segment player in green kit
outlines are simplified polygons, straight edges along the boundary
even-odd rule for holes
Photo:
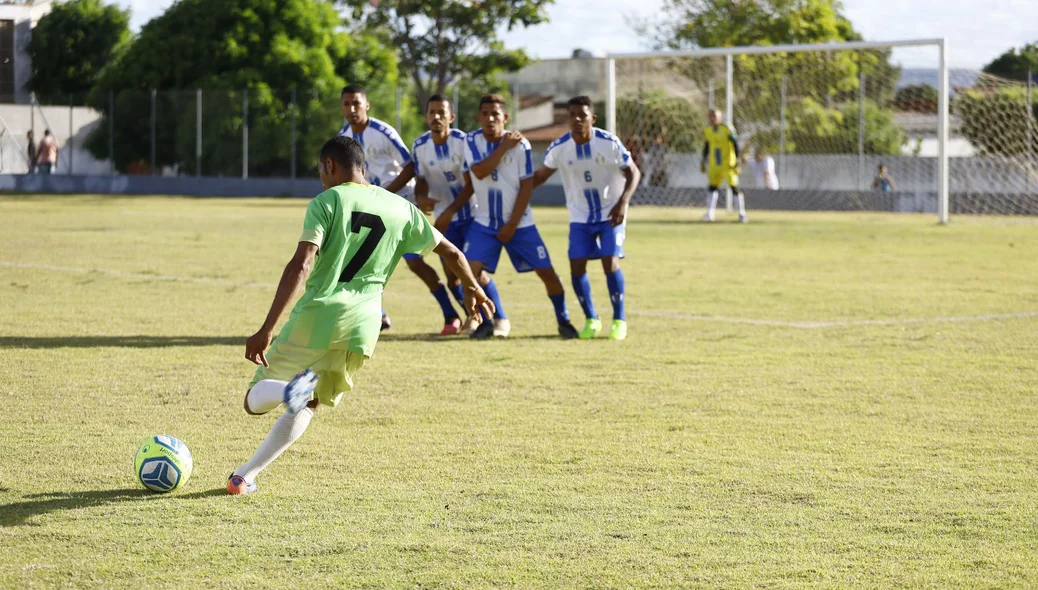
[[[287,407],[253,457],[233,472],[226,487],[229,494],[248,494],[257,491],[255,477],[304,433],[318,405],[335,406],[353,386],[353,376],[373,353],[381,327],[382,291],[404,253],[438,254],[464,285],[467,312],[493,314],[494,307],[473,275],[464,254],[441,235],[414,205],[383,189],[371,185],[365,180],[363,147],[354,139],[340,135],[324,144],[319,157],[319,172],[325,191],[310,201],[295,254],[284,270],[273,302],[262,328],[247,340],[245,358],[259,365],[243,403],[248,414],[264,414],[284,403]],[[276,324],[304,280],[306,288],[276,339],[272,336]]]

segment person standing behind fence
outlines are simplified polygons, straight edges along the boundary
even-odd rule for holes
[[[32,174],[36,173],[36,169],[37,147],[34,138],[34,132],[30,130],[26,134],[27,140],[27,156],[28,174]]]
[[[780,189],[775,169],[775,160],[762,149],[756,149],[752,165],[755,181],[755,187],[759,189],[776,190]]]
[[[886,165],[881,163],[878,167],[877,174],[872,183],[872,189],[883,192],[892,192],[897,190],[897,185],[891,176],[890,176]]]
[[[39,149],[37,155],[37,162],[40,173],[44,175],[49,175],[57,167],[59,154],[58,145],[51,132],[50,129],[46,129],[44,137],[39,144]]]

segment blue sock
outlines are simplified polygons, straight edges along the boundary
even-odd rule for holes
[[[459,283],[449,287],[456,301],[462,306],[463,310],[465,306],[464,294],[464,290],[462,285]]]
[[[625,311],[625,279],[622,270],[618,270],[614,273],[610,274],[606,274],[607,283],[610,296],[614,311],[614,320],[626,320]]]
[[[588,319],[599,319],[595,310],[591,294],[591,286],[587,273],[580,276],[572,276],[572,282],[576,296],[582,308],[585,315]]]
[[[488,284],[482,286],[489,299],[494,303],[496,310],[493,316],[494,319],[508,319],[504,311],[503,312],[503,307],[497,287],[495,282],[491,279]],[[488,321],[491,319],[484,316],[484,321]]]
[[[558,322],[565,322],[569,321],[569,315],[566,304],[564,293],[557,295],[548,295],[554,307],[556,316]]]
[[[437,289],[431,292],[441,307],[444,317],[447,322],[459,317],[452,304],[447,290],[445,286],[440,284]]]

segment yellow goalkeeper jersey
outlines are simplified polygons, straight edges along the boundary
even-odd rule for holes
[[[735,168],[738,164],[738,149],[736,136],[734,130],[725,124],[707,127],[704,131],[706,143],[704,147],[704,156],[708,157],[708,164],[710,168],[717,169]]]

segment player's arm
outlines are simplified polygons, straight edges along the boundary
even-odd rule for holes
[[[536,188],[544,184],[556,171],[556,169],[543,165],[535,172],[533,179],[533,188]]]
[[[481,310],[488,318],[496,311],[493,303],[484,292],[473,273],[464,254],[448,240],[441,237],[438,245],[433,251],[441,257],[450,271],[461,280],[465,293],[465,304],[467,313],[476,318]]]
[[[465,173],[464,176],[465,183],[463,189],[450,205],[447,207],[435,221],[435,225],[436,229],[442,232],[446,232],[451,221],[464,205],[470,201],[474,193],[472,182],[469,173]]]
[[[700,168],[701,172],[705,173],[709,156],[709,148],[710,146],[709,141],[704,141],[704,146],[702,151],[702,155]]]
[[[512,131],[504,134],[498,147],[484,159],[471,165],[470,170],[476,178],[481,180],[490,175],[496,169],[507,152],[522,142],[523,138],[522,134],[517,131]]]
[[[628,167],[620,169],[625,178],[625,185],[624,190],[619,200],[610,211],[609,216],[612,225],[616,227],[624,223],[630,202],[641,180],[641,173],[636,164],[632,161]]]
[[[417,205],[424,213],[430,213],[434,208],[437,200],[429,198],[429,187],[427,181],[422,177],[416,177],[416,182],[414,190]]]
[[[400,173],[390,184],[385,187],[385,190],[396,193],[402,189],[415,177],[413,162],[408,162],[407,166],[404,166]]]
[[[308,242],[299,242],[295,254],[286,266],[281,277],[275,296],[263,325],[257,333],[247,339],[245,358],[256,364],[268,365],[264,354],[273,338],[273,333],[278,321],[288,307],[294,295],[305,282],[312,268],[315,257],[318,251],[318,245]]]
[[[497,235],[498,239],[503,243],[509,243],[513,237],[518,226],[532,199],[534,180],[532,176],[521,180],[518,195],[510,218],[499,231]]]
[[[741,166],[739,142],[734,132],[730,132],[729,139],[731,143],[734,153],[736,160],[736,162],[734,170],[737,174],[741,172]]]

